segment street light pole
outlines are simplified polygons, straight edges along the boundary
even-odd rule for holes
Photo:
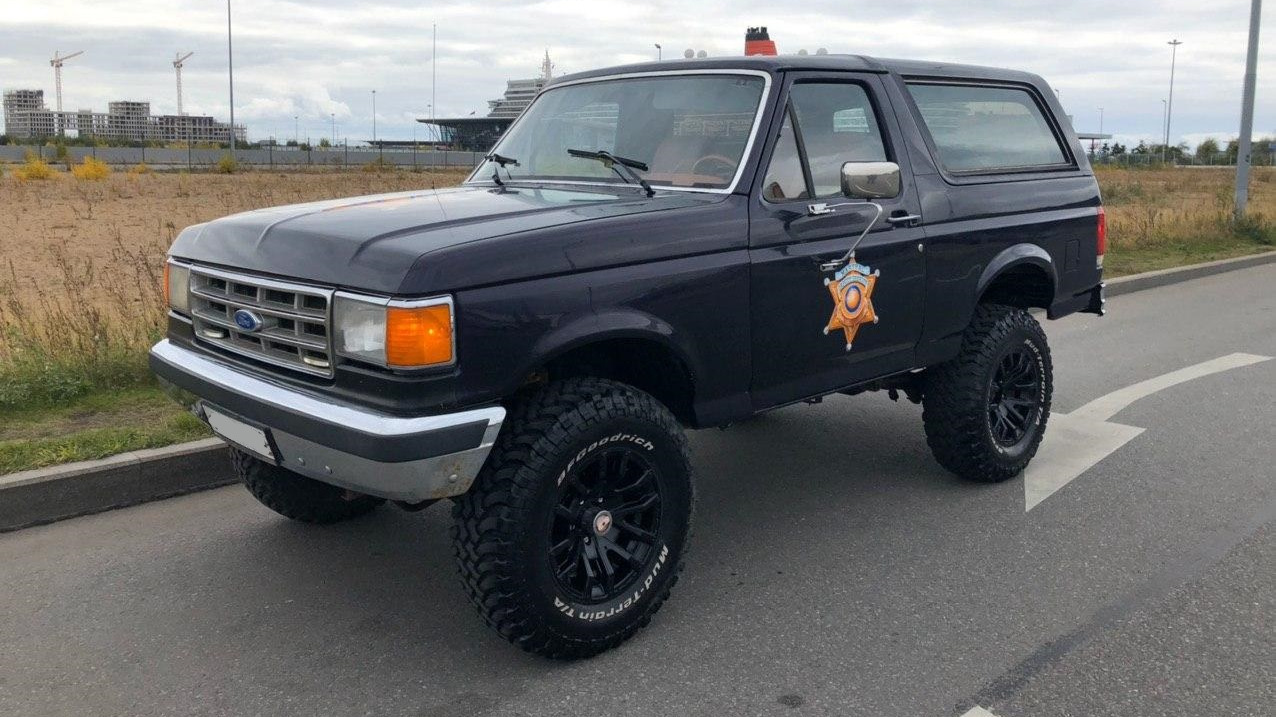
[[[335,113],[330,113],[330,115],[332,126],[332,142],[335,147],[336,141],[336,132],[335,117]]]
[[[1244,218],[1247,204],[1250,166],[1251,141],[1256,80],[1256,68],[1258,48],[1261,7],[1261,0],[1252,0],[1245,76],[1244,80],[1240,135],[1238,139],[1238,150],[1235,195],[1235,217],[1238,221]]]
[[[299,116],[295,114],[294,119],[294,143],[299,143]]]
[[[658,43],[654,45],[658,52],[658,61],[662,59],[662,45]]]
[[[430,119],[433,121],[434,117],[434,109],[436,101],[437,73],[437,24],[432,24],[432,51],[431,68],[432,72],[431,87]]]
[[[1177,47],[1183,43],[1177,39],[1167,42],[1172,48],[1172,55],[1171,72],[1169,93],[1166,114],[1162,161],[1166,161],[1166,155],[1168,151],[1168,144],[1170,140],[1170,128],[1172,120],[1172,107],[1176,60]]]
[[[1167,133],[1168,111],[1167,99],[1163,98],[1161,100],[1163,107],[1162,130],[1163,137]]]
[[[373,143],[380,147],[379,143],[377,142],[376,105],[376,91],[374,88],[371,92],[372,96],[372,101]],[[379,158],[381,155],[379,151]]]
[[[229,95],[230,116],[229,139],[230,152],[232,161],[235,159],[236,149],[234,110],[233,69],[233,54],[231,17],[231,1],[227,0],[228,57]]]

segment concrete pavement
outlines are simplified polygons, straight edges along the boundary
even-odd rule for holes
[[[964,484],[938,468],[925,447],[918,407],[872,394],[779,411],[727,430],[692,435],[701,496],[692,551],[680,585],[652,625],[626,646],[585,663],[554,664],[514,650],[480,624],[456,583],[446,533],[446,505],[414,515],[388,510],[328,529],[292,524],[261,507],[236,486],[0,536],[0,714],[47,715],[382,715],[960,715],[977,706],[1000,717],[1051,715],[1269,714],[1276,701],[1275,572],[1276,360],[1202,376],[1140,398],[1111,419],[1144,431],[1026,512],[1023,480],[992,486]],[[1047,324],[1056,368],[1055,409],[1063,414],[1132,384],[1229,354],[1276,355],[1276,264],[1113,298],[1109,317],[1078,316]]]

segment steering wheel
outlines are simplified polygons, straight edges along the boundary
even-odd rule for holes
[[[697,175],[701,174],[729,179],[734,173],[738,163],[727,157],[720,155],[707,155],[699,159],[693,164],[692,173]],[[702,169],[702,165],[709,165],[708,171]],[[722,171],[711,171],[714,169],[724,170]]]

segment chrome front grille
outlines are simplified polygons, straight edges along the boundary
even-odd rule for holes
[[[193,266],[190,270],[190,310],[197,339],[215,346],[283,367],[315,375],[332,377],[334,365],[330,325],[332,291],[305,285]]]

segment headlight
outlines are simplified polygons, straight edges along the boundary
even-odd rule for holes
[[[391,368],[416,368],[451,364],[455,357],[454,323],[451,297],[439,297],[416,301],[405,301],[355,295],[338,292],[334,299],[335,352],[343,356]]]
[[[164,268],[163,288],[165,301],[172,310],[184,313],[189,313],[189,280],[190,274],[189,267],[169,260],[165,263]]]

